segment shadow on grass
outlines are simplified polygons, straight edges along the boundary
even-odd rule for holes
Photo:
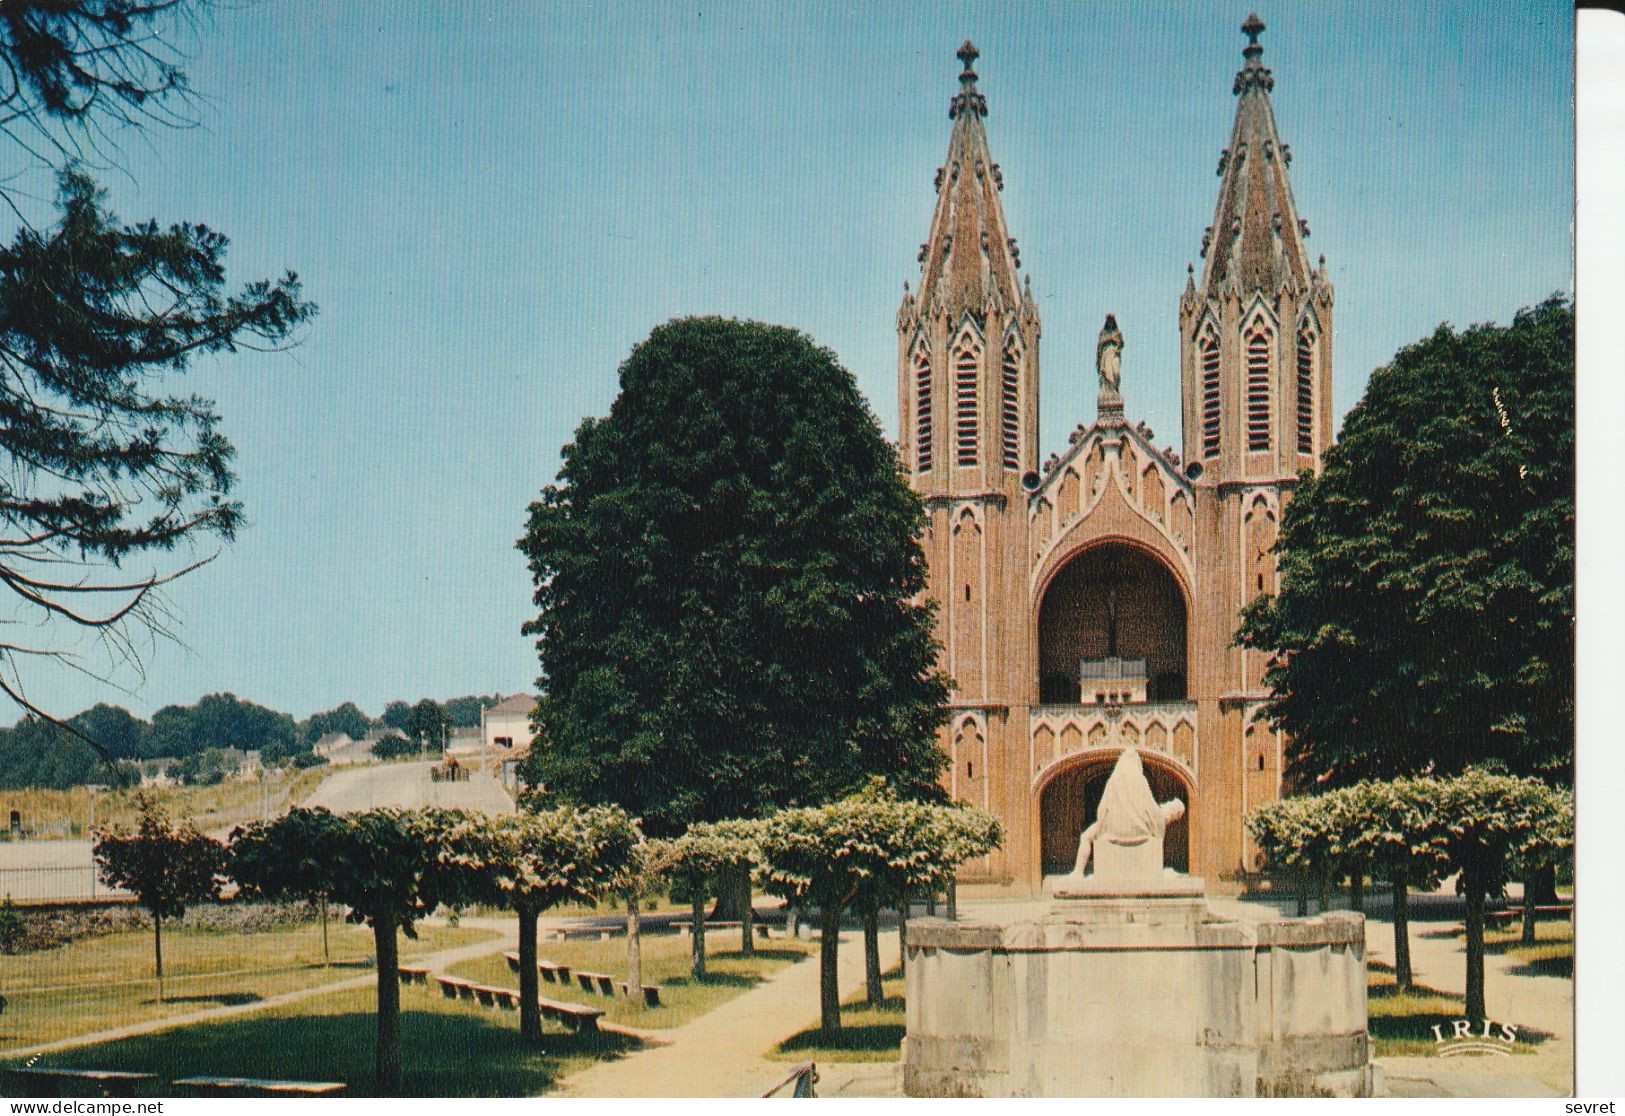
[[[352,1097],[376,1095],[373,1067],[376,1016],[368,1010],[312,1015],[266,1015],[191,1026],[70,1050],[53,1057],[52,1065],[82,1068],[115,1068],[156,1074],[164,1081],[199,1075],[345,1082]],[[637,1040],[619,1034],[548,1032],[539,1048],[525,1044],[512,1025],[463,1014],[402,1010],[401,1029],[404,1096],[502,1097],[535,1095],[551,1088],[571,1062],[613,1060],[642,1046]]]
[[[754,987],[764,979],[760,976],[712,972],[708,972],[699,980],[687,975],[668,978],[661,982],[662,989],[672,989],[696,986],[727,987],[746,989]]]
[[[1436,1025],[1446,1037],[1453,1035],[1453,1024],[1464,1017],[1464,999],[1460,996],[1417,984],[1402,992],[1392,983],[1386,981],[1368,985],[1368,1031],[1374,1042],[1402,1045],[1424,1043],[1429,1052],[1437,1037],[1432,1030]],[[1517,1032],[1518,1046],[1538,1046],[1552,1037],[1550,1033],[1519,1025]],[[1371,971],[1392,978],[1392,966],[1372,961],[1368,966]]]
[[[817,1027],[802,1031],[782,1042],[777,1049],[785,1053],[818,1052],[850,1052],[897,1053],[906,1031],[906,1025],[898,1023],[861,1023],[844,1025],[836,1035],[830,1037]],[[896,1009],[902,1010],[899,1003]]]
[[[214,994],[199,994],[184,996],[170,996],[165,999],[165,1004],[207,1004],[223,1006],[237,1006],[261,1001],[263,997],[255,993],[237,992]]]
[[[1512,967],[1508,971],[1511,975],[1522,976],[1537,976],[1571,978],[1575,975],[1572,952],[1559,955],[1531,957]]]

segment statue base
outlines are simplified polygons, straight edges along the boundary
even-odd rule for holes
[[[1367,1024],[1364,919],[1358,914],[1334,911],[1311,919],[1225,917],[1208,908],[1199,879],[1161,872],[1136,878],[1067,877],[1057,882],[1051,906],[983,921],[910,920],[906,939],[907,1030],[903,1051],[903,1092],[911,1097],[1165,1097],[1370,1096],[1375,1086]]]

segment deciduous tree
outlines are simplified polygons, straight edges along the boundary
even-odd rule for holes
[[[760,815],[780,806],[828,801],[878,772],[910,794],[932,794],[944,759],[933,738],[947,693],[934,653],[918,533],[923,512],[849,372],[831,354],[792,329],[703,317],[669,322],[636,347],[620,370],[620,393],[606,418],[585,420],[566,449],[559,478],[532,504],[521,548],[531,565],[538,614],[523,630],[536,637],[544,677],[536,724],[548,746],[531,751],[526,779],[570,800],[619,802],[661,837],[682,832],[689,823]]]
[[[464,894],[476,900],[511,908],[518,916],[518,945],[522,1035],[529,1041],[540,1042],[542,1034],[537,978],[537,926],[541,912],[565,902],[594,903],[609,893],[627,871],[638,835],[625,813],[616,807],[561,808],[535,813],[468,818],[449,833],[446,852],[449,864],[465,874]]]
[[[1458,332],[1445,325],[1374,373],[1318,478],[1304,477],[1283,515],[1279,544],[1280,592],[1254,602],[1245,613],[1238,641],[1276,654],[1265,678],[1275,694],[1269,712],[1291,738],[1290,772],[1303,785],[1336,785],[1406,774],[1450,774],[1493,758],[1512,770],[1562,784],[1571,781],[1574,720],[1574,318],[1571,306],[1556,298],[1518,314],[1510,327],[1485,325]]]
[[[161,921],[181,918],[188,906],[218,896],[224,864],[224,850],[219,842],[200,833],[192,822],[172,824],[154,797],[143,793],[138,796],[138,817],[135,831],[127,835],[108,828],[101,830],[93,850],[99,877],[105,884],[131,892],[153,917],[155,974],[158,1000],[164,1000]]]
[[[469,874],[452,863],[448,834],[468,818],[459,812],[435,809],[405,810],[390,808],[338,815],[321,808],[297,808],[271,821],[250,823],[233,831],[230,850],[231,873],[247,893],[269,897],[300,896],[323,892],[349,909],[348,920],[372,927],[375,944],[378,1019],[374,1077],[380,1095],[398,1096],[401,1085],[398,932],[415,939],[415,922],[442,904],[454,906],[469,900]]]

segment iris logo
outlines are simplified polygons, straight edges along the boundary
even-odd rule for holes
[[[1490,1054],[1509,1057],[1517,1041],[1517,1026],[1488,1019],[1481,1020],[1481,1027],[1475,1030],[1471,1020],[1459,1019],[1451,1022],[1448,1035],[1443,1024],[1434,1024],[1431,1028],[1434,1036],[1436,1056],[1450,1057],[1468,1054]]]

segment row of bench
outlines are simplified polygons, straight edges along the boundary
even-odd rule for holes
[[[100,1096],[112,1098],[134,1098],[137,1086],[158,1081],[158,1075],[150,1072],[35,1066],[10,1068],[10,1074],[22,1081],[26,1096],[33,1098],[62,1097],[62,1086],[69,1083],[93,1089]],[[347,1089],[344,1083],[206,1076],[199,1076],[174,1080],[171,1085],[183,1096],[258,1097],[289,1096],[333,1096]]]
[[[544,981],[570,986],[573,974],[575,981],[583,991],[606,996],[615,996],[618,988],[621,995],[629,995],[629,982],[616,980],[612,975],[579,970],[572,971],[571,966],[560,964],[544,959],[537,962],[538,972]],[[660,1007],[660,990],[659,985],[641,985],[645,1004],[650,1007]],[[520,971],[520,958],[518,952],[509,952],[504,955],[510,969],[516,973]]]
[[[481,985],[462,978],[438,975],[435,979],[444,997],[453,1000],[461,998],[475,1000],[487,1007],[517,1010],[520,1005],[520,995],[517,990]],[[606,1014],[604,1010],[581,1005],[538,998],[538,1006],[543,1016],[560,1022],[572,1030],[586,1032],[597,1030],[599,1018]],[[416,983],[415,970],[410,978],[404,970],[401,977],[408,983]],[[421,983],[427,983],[427,973]]]
[[[543,940],[564,941],[575,939],[590,939],[607,940],[625,933],[624,928],[604,926],[554,926],[543,929]],[[739,921],[706,921],[704,925],[706,933],[740,929],[743,923]],[[691,933],[692,919],[668,923],[669,927],[686,936]],[[757,920],[754,924],[758,937],[765,939],[770,936],[769,924]],[[650,930],[659,929],[659,924],[650,924]]]

